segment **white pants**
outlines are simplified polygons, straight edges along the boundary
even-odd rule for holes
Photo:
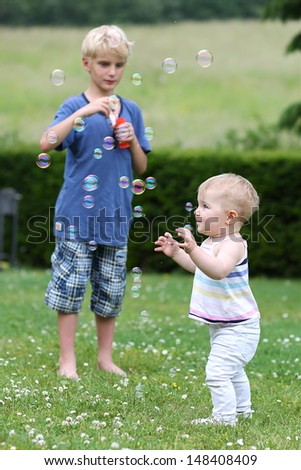
[[[244,370],[245,365],[251,360],[255,353],[258,345],[260,333],[259,318],[258,318],[234,325],[208,325],[209,329],[211,348],[206,367],[206,383],[210,388],[213,407],[213,416],[225,421],[230,421],[236,418],[236,412],[246,412],[251,410],[251,396],[249,380]]]

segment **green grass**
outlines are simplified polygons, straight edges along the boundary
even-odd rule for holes
[[[204,23],[192,22],[145,26],[128,26],[124,28],[130,40],[134,40],[134,51],[117,92],[136,101],[142,108],[146,125],[153,127],[156,135],[152,143],[154,149],[172,145],[180,148],[213,146],[224,137],[226,131],[230,129],[244,130],[256,127],[259,119],[268,125],[276,123],[282,111],[290,104],[300,100],[300,56],[296,54],[285,55],[285,47],[300,28],[299,22],[228,21],[224,22],[213,21]],[[25,143],[37,143],[44,129],[48,125],[60,103],[68,96],[86,90],[88,78],[81,65],[80,48],[83,37],[89,28],[2,28],[0,30],[0,59],[2,66],[0,85],[1,112],[0,117],[0,136],[6,144],[17,139]],[[205,70],[197,65],[195,58],[198,51],[205,48],[210,50],[214,58],[213,65]],[[49,78],[51,71],[56,68],[64,69],[66,77],[65,85],[58,87],[53,86]],[[175,57],[179,67],[175,73],[169,75],[163,72],[161,65],[165,57]],[[137,71],[144,77],[141,86],[132,86],[131,75]]]
[[[130,292],[133,279],[129,276],[123,311],[116,328],[114,360],[129,373],[126,380],[96,370],[96,343],[94,319],[88,308],[88,294],[80,316],[76,342],[80,382],[74,382],[59,378],[55,372],[58,355],[56,313],[43,306],[44,291],[50,276],[49,272],[21,268],[17,270],[6,269],[0,272],[1,324],[0,355],[0,404],[1,410],[0,449],[47,449],[82,450],[119,448],[140,450],[247,449],[301,450],[300,416],[301,390],[300,350],[301,346],[300,322],[301,318],[300,280],[252,279],[252,287],[262,312],[262,334],[257,354],[248,367],[253,396],[253,406],[256,412],[252,421],[241,423],[235,428],[196,427],[190,424],[192,418],[209,416],[211,409],[210,392],[204,384],[204,370],[209,347],[207,328],[187,318],[192,281],[191,276],[176,272],[170,275],[143,273],[141,295],[134,299]]]

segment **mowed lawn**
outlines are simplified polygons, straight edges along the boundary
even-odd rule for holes
[[[298,22],[224,21],[207,22],[190,22],[145,26],[123,26],[129,39],[134,41],[134,53],[127,66],[122,82],[115,91],[136,101],[142,108],[146,126],[152,127],[155,133],[152,143],[154,149],[171,145],[181,148],[197,147],[201,148],[215,146],[223,137],[228,129],[244,130],[256,127],[259,121],[267,125],[276,123],[282,111],[290,104],[300,99],[300,57],[297,53],[285,55],[285,47],[300,28]],[[18,139],[27,144],[37,143],[42,132],[52,118],[58,106],[67,96],[83,91],[87,85],[88,78],[81,65],[81,42],[89,28],[2,28],[0,30],[0,57],[2,68],[0,83],[0,136],[7,145]],[[200,49],[208,49],[214,57],[211,67],[204,68],[196,63],[196,55]],[[57,68],[63,69],[66,81],[60,86],[54,86],[50,80],[50,73]],[[174,58],[177,64],[176,72],[169,74],[163,71],[162,62],[169,57]],[[139,73],[142,79],[140,86],[133,85],[131,78],[133,73]]]

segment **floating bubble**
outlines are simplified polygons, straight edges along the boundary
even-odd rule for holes
[[[49,167],[51,163],[51,157],[46,153],[43,153],[39,154],[36,160],[36,163],[39,168],[44,169]]]
[[[54,86],[60,86],[64,83],[65,79],[65,75],[62,69],[55,69],[51,72],[50,77],[51,81]]]
[[[74,119],[72,127],[74,131],[79,132],[77,133],[84,131],[85,127],[86,127],[86,123],[84,119],[80,117],[78,117]]]
[[[116,252],[116,257],[115,259],[117,264],[125,264],[126,260],[126,258],[127,256],[125,251],[120,250]]]
[[[95,191],[99,186],[99,180],[98,176],[94,174],[91,174],[84,178],[82,185],[83,189],[88,192]]]
[[[119,180],[119,186],[123,189],[129,188],[128,187],[130,183],[129,178],[126,176],[121,176]]]
[[[117,126],[116,130],[117,130],[116,134],[118,134],[118,139],[122,140],[120,141],[125,141],[129,136],[130,132],[128,127],[129,126],[125,124],[121,124]]]
[[[57,143],[59,139],[57,133],[54,131],[53,130],[49,130],[48,132],[47,130],[46,137],[47,141],[51,144],[53,144]]]
[[[113,111],[118,109],[120,101],[117,95],[114,94],[109,97],[109,108]]]
[[[95,148],[93,153],[93,157],[96,159],[101,159],[102,157],[102,150],[99,148]]]
[[[145,215],[143,209],[143,207],[139,205],[138,205],[133,208],[133,217],[138,218],[143,217]]]
[[[141,278],[142,274],[142,271],[140,267],[134,267],[133,269],[132,267],[131,274],[132,278],[137,279],[137,278]]]
[[[150,176],[146,178],[145,181],[146,188],[149,190],[153,190],[156,187],[157,183],[155,178],[151,176]]]
[[[149,127],[145,127],[144,131],[144,135],[147,140],[149,141],[153,140],[155,134],[153,128]]]
[[[94,207],[95,203],[95,200],[93,196],[91,195],[85,195],[82,202],[83,207],[87,208],[85,209],[90,209]]]
[[[171,74],[177,71],[178,65],[175,59],[173,58],[167,58],[163,60],[162,66],[163,70],[168,74]]]
[[[103,141],[103,148],[107,150],[112,150],[115,146],[115,140],[114,138],[110,136],[106,136]]]
[[[191,224],[186,224],[185,223],[184,228],[190,230],[192,233],[193,229],[193,228]]]
[[[136,298],[138,298],[140,295],[140,287],[135,285],[134,284],[131,288],[131,297]]]
[[[185,209],[187,212],[191,212],[193,209],[193,204],[191,202],[187,202],[185,205]]]
[[[207,68],[211,66],[213,61],[213,57],[209,50],[203,49],[197,53],[196,60],[198,64],[199,65],[204,68]]]
[[[141,75],[140,74],[140,73],[135,72],[137,73],[133,73],[131,77],[131,81],[132,85],[136,86],[140,86],[142,82],[142,80],[143,80]]]
[[[71,225],[67,227],[67,231],[66,229],[68,239],[72,240],[76,239],[77,234],[78,232],[78,228],[76,226],[72,225]]]
[[[87,244],[89,250],[91,251],[95,251],[98,247],[98,245],[96,241],[92,240],[93,241],[89,241]]]
[[[136,179],[132,181],[131,188],[132,192],[136,195],[141,195],[145,190],[145,183],[143,180],[139,179]]]

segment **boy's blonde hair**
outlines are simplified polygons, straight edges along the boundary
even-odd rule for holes
[[[238,217],[244,221],[248,220],[255,211],[258,210],[259,204],[259,197],[253,185],[245,178],[239,175],[232,173],[224,173],[210,178],[203,182],[199,187],[199,194],[209,190],[215,192],[217,197],[221,200],[222,206],[228,211],[232,209],[238,213]]]
[[[128,41],[124,31],[117,26],[113,25],[103,25],[90,30],[87,34],[82,43],[81,50],[83,57],[94,58],[100,53],[105,53],[113,51],[124,59],[127,59],[131,55],[132,51],[133,42]]]

